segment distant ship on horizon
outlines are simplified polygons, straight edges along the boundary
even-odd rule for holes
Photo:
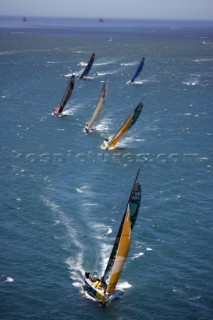
[[[22,20],[23,22],[27,22],[27,18],[24,16]]]
[[[99,17],[99,22],[102,23],[104,22],[104,18],[102,16],[100,19]]]

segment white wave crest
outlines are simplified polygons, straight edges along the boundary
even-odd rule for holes
[[[112,233],[112,229],[110,228],[109,228],[106,234],[107,235],[111,234]]]
[[[79,282],[73,282],[72,284],[73,286],[78,288],[82,287],[82,284]]]
[[[87,186],[82,186],[84,187],[76,188],[76,190],[78,193],[82,193],[85,192],[86,188],[87,190]]]
[[[84,203],[81,205],[86,206],[98,206],[98,203]]]
[[[47,64],[57,64],[59,62],[53,61],[47,61]]]
[[[78,66],[82,66],[83,67],[87,66],[87,63],[82,61],[79,63],[78,62]]]
[[[106,61],[104,62],[95,62],[94,65],[97,66],[104,66],[109,64],[113,64],[115,62],[113,61]]]
[[[132,260],[134,260],[140,257],[141,256],[143,256],[145,254],[142,252],[139,253],[134,255],[131,259]]]
[[[133,286],[126,281],[125,281],[123,282],[118,283],[117,288],[123,290],[123,289],[127,289],[132,287]]]
[[[200,82],[197,80],[192,80],[190,81],[183,81],[182,83],[185,85],[190,86],[194,86],[198,84]]]
[[[109,71],[105,72],[98,72],[94,75],[99,76],[104,76],[114,74],[117,72],[115,71]]]
[[[132,66],[137,64],[137,61],[133,62],[125,63],[120,63],[120,66]]]

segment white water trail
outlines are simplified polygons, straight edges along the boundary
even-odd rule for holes
[[[74,255],[76,256],[71,256],[65,261],[70,271],[70,276],[73,281],[73,285],[76,287],[82,285],[82,277],[84,273],[84,270],[82,265],[83,263],[83,255],[84,249],[83,245],[78,239],[78,233],[72,225],[71,222],[66,216],[60,209],[60,208],[54,201],[50,201],[50,200],[44,197],[42,197],[43,200],[46,206],[48,206],[56,215],[57,213],[57,221],[60,221],[66,228],[68,236],[72,243],[77,249],[77,254]],[[55,219],[54,222],[56,221]]]

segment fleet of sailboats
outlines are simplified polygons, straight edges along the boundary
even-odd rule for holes
[[[85,288],[91,296],[103,306],[115,299],[120,291],[116,289],[119,280],[129,252],[132,236],[132,231],[138,215],[141,199],[141,186],[139,182],[137,182],[139,171],[138,170],[121,222],[104,273],[101,277],[91,276],[89,272],[85,272],[84,280]],[[108,138],[104,140],[103,147],[104,150],[114,149],[117,144],[137,121],[143,108],[143,104],[141,100],[126,120],[115,135],[110,139]],[[89,121],[85,126],[85,131],[88,133],[94,130],[95,126],[103,111],[106,97],[108,90],[108,82],[105,80],[100,93],[98,100],[96,104],[94,113]],[[60,118],[63,114],[63,111],[70,98],[74,88],[75,82],[75,77],[73,74],[70,79],[59,107],[54,110],[54,115]],[[85,79],[90,71],[92,67],[95,57],[95,53],[93,53],[86,67],[80,77],[80,79]],[[145,58],[143,58],[134,75],[130,82],[133,83],[140,74],[143,67]]]
[[[118,230],[110,256],[103,275],[100,277],[90,275],[90,272],[85,272],[84,282],[85,282],[86,289],[90,295],[104,306],[109,302],[115,299],[117,295],[116,292],[116,287],[120,278],[124,265],[129,253],[132,236],[132,231],[136,220],[138,215],[141,199],[141,187],[139,182],[137,182],[138,177],[139,173],[139,169],[132,188],[129,199],[127,203],[126,208],[124,212],[123,217]]]

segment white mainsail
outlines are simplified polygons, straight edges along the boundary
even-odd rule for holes
[[[101,115],[104,109],[103,106],[105,101],[106,95],[108,91],[108,85],[105,81],[103,86],[98,100],[96,106],[95,111],[91,119],[88,124],[87,124],[85,128],[87,131],[92,130],[96,122],[97,122]]]

